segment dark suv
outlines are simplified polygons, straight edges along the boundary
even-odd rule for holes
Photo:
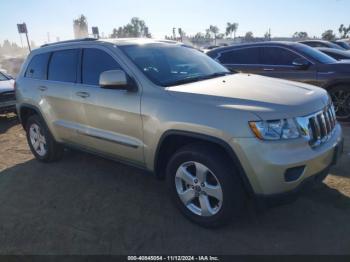
[[[232,71],[246,73],[250,73],[302,82],[319,86],[325,88],[330,94],[333,100],[339,120],[350,121],[350,61],[338,61],[331,57],[315,49],[303,44],[290,42],[264,42],[258,43],[237,45],[215,49],[208,52],[208,55],[221,63]]]
[[[344,50],[346,49],[341,46],[332,42],[327,41],[323,40],[304,40],[306,41],[302,41],[298,42],[307,45],[311,47],[317,48],[318,47],[332,48],[335,49]]]

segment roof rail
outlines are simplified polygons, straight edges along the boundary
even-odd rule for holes
[[[85,41],[95,41],[99,39],[96,38],[80,38],[82,39],[77,39],[62,41],[46,44],[39,46],[42,47],[50,46],[54,45],[67,43],[71,43]]]

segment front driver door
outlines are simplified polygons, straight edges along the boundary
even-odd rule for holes
[[[312,84],[316,82],[317,75],[316,74],[316,66],[310,62],[310,67],[303,69],[301,69],[293,65],[294,60],[302,57],[298,54],[288,49],[280,47],[261,47],[261,62],[262,66],[259,74],[266,76],[285,79],[295,81],[303,82]]]

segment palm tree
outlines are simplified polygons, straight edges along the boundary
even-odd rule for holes
[[[209,29],[209,33],[210,31],[213,35],[214,33],[214,42],[216,46],[216,38],[218,37],[216,37],[219,32],[219,28],[216,26],[210,25]]]
[[[237,23],[232,23],[228,22],[227,24],[226,31],[226,36],[230,35],[230,38],[232,38],[232,33],[234,33],[234,39],[236,38],[236,34],[239,24]]]

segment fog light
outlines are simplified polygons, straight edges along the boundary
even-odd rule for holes
[[[305,168],[305,166],[299,166],[301,167],[296,167],[290,168],[286,170],[284,175],[286,183],[287,182],[293,182],[297,180],[301,177],[304,172]]]

